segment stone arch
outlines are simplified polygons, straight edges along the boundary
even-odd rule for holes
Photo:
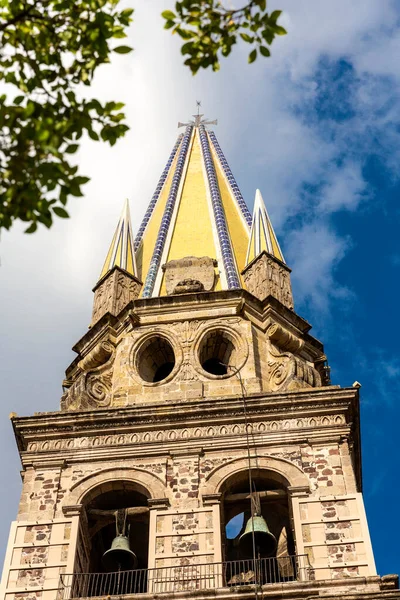
[[[305,473],[298,467],[289,461],[285,459],[264,455],[266,456],[251,457],[252,470],[268,471],[287,487],[309,487],[310,483]],[[203,494],[211,494],[220,493],[223,488],[225,482],[236,474],[248,469],[249,464],[247,456],[231,460],[217,467],[210,472],[207,477]]]
[[[141,490],[145,489],[152,499],[165,497],[165,486],[161,479],[155,475],[148,472],[143,469],[135,467],[121,467],[116,468],[114,467],[107,468],[88,475],[76,482],[71,486],[68,499],[65,504],[75,505],[81,504],[83,499],[87,499],[91,492],[100,487],[102,491],[108,491],[111,487],[113,482],[118,481],[125,481],[137,486]]]

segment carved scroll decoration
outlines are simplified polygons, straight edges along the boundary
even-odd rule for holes
[[[306,363],[303,359],[299,358],[288,352],[280,353],[270,345],[268,364],[268,378],[269,386],[272,391],[276,391],[286,389],[297,389],[305,387],[317,387],[321,386],[321,379],[319,374],[316,369]]]
[[[81,410],[93,408],[102,408],[110,406],[112,395],[111,396],[112,387],[113,365],[115,357],[115,349],[112,343],[108,341],[103,341],[98,343],[92,351],[83,359],[79,362],[79,367],[82,372],[63,396],[61,400],[61,410]]]

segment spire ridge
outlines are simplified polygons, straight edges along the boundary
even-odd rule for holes
[[[174,294],[175,288],[179,294],[194,287],[205,291],[237,289],[243,286],[243,280],[240,274],[245,267],[251,221],[251,216],[213,132],[206,129],[198,103],[195,118],[198,125],[193,122],[185,125],[185,131],[180,135],[147,210],[135,242],[138,279],[145,282],[140,297],[147,298]]]
[[[128,200],[126,200],[116,229],[99,278],[101,279],[116,266],[126,271],[137,278],[137,270],[134,249],[134,245]]]
[[[270,219],[264,202],[260,190],[256,190],[249,244],[247,253],[246,264],[250,263],[264,251],[265,251],[285,264],[284,257],[280,247]]]

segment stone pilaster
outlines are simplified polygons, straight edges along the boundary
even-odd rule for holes
[[[142,285],[140,281],[128,272],[118,267],[114,267],[111,271],[107,272],[105,276],[99,281],[93,290],[94,294],[94,301],[91,325],[92,327],[104,314],[108,313],[117,316],[129,302],[138,298]]]
[[[294,306],[290,278],[290,274],[291,270],[283,263],[264,250],[250,264],[246,266],[242,273],[246,289],[261,301],[265,300],[270,295],[274,297],[291,310]]]

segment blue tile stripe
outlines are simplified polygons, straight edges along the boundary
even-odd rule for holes
[[[228,289],[241,288],[232,251],[230,237],[228,231],[226,220],[214,166],[207,134],[204,125],[199,126],[200,139],[210,191],[215,220],[220,244],[224,268],[226,273],[228,285]]]
[[[187,126],[184,134],[182,140],[169,194],[162,219],[145,283],[143,290],[142,297],[147,298],[151,297],[152,295],[164,248],[173,213],[178,191],[189,146],[193,127],[191,125]]]
[[[135,239],[134,246],[135,252],[137,251],[143,238],[144,232],[148,223],[149,222],[156,204],[168,175],[170,169],[173,161],[177,152],[179,146],[183,137],[183,134],[180,134],[172,151],[170,155],[167,163],[158,182],[156,189],[152,197],[147,210],[142,221]]]
[[[237,201],[243,215],[249,227],[251,228],[252,222],[252,216],[244,200],[237,183],[231,171],[228,163],[220,147],[217,139],[213,131],[209,131],[208,133],[221,164],[225,174],[227,178],[232,191]]]

